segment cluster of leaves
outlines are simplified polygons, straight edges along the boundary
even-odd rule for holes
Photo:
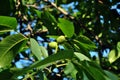
[[[0,46],[0,80],[15,80],[20,78],[24,80],[61,80],[65,78],[67,79],[82,80],[119,80],[119,71],[120,69],[119,64],[120,54],[119,23],[120,19],[119,15],[113,16],[113,15],[118,13],[116,11],[111,9],[111,6],[119,2],[117,1],[106,0],[104,3],[104,0],[54,0],[56,1],[40,0],[0,0],[0,41],[1,39]],[[23,66],[23,68],[18,68],[16,64],[21,60],[27,60],[32,62],[26,66]],[[110,49],[109,55],[103,58],[103,53],[106,49]],[[96,51],[99,56],[95,57],[91,57],[90,51]],[[66,39],[60,39],[61,34]],[[52,41],[56,44],[49,45]],[[59,43],[60,40],[64,41]],[[66,6],[70,5],[70,7]],[[104,12],[103,7],[105,10]]]

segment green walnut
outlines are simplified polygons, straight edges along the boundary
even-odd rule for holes
[[[57,42],[50,42],[49,45],[50,48],[56,48],[58,46]]]
[[[59,36],[57,39],[58,44],[59,43],[63,43],[65,40],[66,42],[66,40],[65,36]]]

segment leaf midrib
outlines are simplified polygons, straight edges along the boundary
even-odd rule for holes
[[[24,38],[18,41],[9,48],[7,48],[9,49],[5,51],[1,57],[5,56],[8,51],[14,47],[17,43],[22,42],[22,41],[27,39],[28,38]]]

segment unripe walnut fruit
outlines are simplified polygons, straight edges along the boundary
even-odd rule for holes
[[[58,42],[50,42],[49,45],[50,48],[56,48],[58,46],[57,43]]]
[[[58,44],[59,43],[63,43],[62,42],[66,41],[65,36],[59,36],[57,39]]]

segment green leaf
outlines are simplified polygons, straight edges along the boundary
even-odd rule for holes
[[[11,12],[12,8],[14,5],[11,5],[11,2],[14,0],[0,0],[0,15],[8,15],[9,16]],[[1,19],[0,18],[0,20],[1,20]]]
[[[92,50],[96,48],[95,44],[87,37],[83,35],[81,35],[77,37],[76,40],[78,40],[82,45],[83,43],[83,46],[90,50]]]
[[[66,75],[71,74],[72,78],[74,78],[76,80],[76,77],[77,71],[72,63],[69,61],[66,66],[64,70],[64,72]]]
[[[64,50],[66,51],[61,51],[55,54],[48,57],[41,61],[37,61],[37,62],[30,66],[31,68],[47,65],[45,64],[50,64],[55,61],[63,59],[71,59],[73,56],[73,51],[71,50]]]
[[[104,71],[110,79],[111,80],[120,80],[117,78],[119,77],[109,71],[104,70]]]
[[[39,61],[40,59],[41,61],[42,55],[39,44],[38,43],[35,39],[31,38],[30,39],[30,47],[32,52],[36,57]]]
[[[26,37],[21,34],[13,34],[15,35],[11,35],[7,37],[0,42],[0,67],[2,68],[3,67],[10,66],[10,64],[13,59],[18,51],[20,51],[20,50],[25,43],[27,39]]]
[[[39,18],[41,18],[41,11],[37,10],[34,10],[38,17]]]
[[[72,22],[68,20],[61,18],[59,18],[59,21],[58,26],[62,31],[64,34],[65,35],[70,38],[71,37],[73,36],[74,32],[74,26]]]
[[[4,80],[2,79],[6,80],[10,80],[10,79],[12,75],[12,74],[9,69],[6,69],[1,72],[0,73],[0,80]]]
[[[108,53],[108,58],[110,62],[111,63],[115,62],[119,57],[120,59],[120,42],[118,42],[117,45],[117,50],[115,49],[111,50],[109,54]]]
[[[119,53],[120,51],[120,42],[117,43],[117,49]]]
[[[14,75],[13,77],[17,76],[16,77],[34,68],[38,68],[36,67],[42,68],[46,67],[56,61],[62,60],[65,59],[72,59],[74,51],[73,53],[73,50],[63,50],[65,51],[61,51],[48,57],[41,61],[37,61],[27,68],[25,69],[20,70],[22,71],[17,71]]]
[[[47,37],[56,39],[60,36],[53,35],[47,35]]]
[[[0,16],[0,34],[2,32],[6,32],[16,29],[17,25],[17,21],[16,18],[12,17],[2,16]]]
[[[81,53],[75,52],[74,51],[75,56],[81,61],[85,60],[90,61],[90,59],[88,57]]]
[[[87,67],[88,70],[89,71],[91,76],[96,80],[106,80],[106,75],[102,73],[99,69],[98,69],[94,67],[91,66]],[[86,73],[88,73],[87,71]],[[96,75],[96,73],[97,73],[97,74]]]
[[[108,59],[110,63],[112,63],[117,60],[120,56],[120,55],[120,53],[116,53],[118,52],[117,51],[113,49],[113,51],[112,49],[108,55]],[[119,54],[118,56],[117,54]]]
[[[42,12],[44,13],[41,14],[41,18],[44,25],[48,30],[49,32],[49,34],[56,34],[56,29],[55,28],[57,24],[57,22],[55,18],[51,13],[46,10]]]
[[[73,63],[75,66],[77,70],[79,71],[79,69],[83,71],[85,73],[89,80],[107,80],[108,78],[104,72],[102,72],[104,71],[99,68],[91,65],[90,66],[91,62],[89,65],[89,62],[87,61],[83,61],[79,63],[75,61],[73,61]],[[81,75],[82,74],[78,75],[81,76]],[[80,72],[78,72],[78,73],[79,73]],[[96,73],[97,73],[97,74],[96,75]]]
[[[83,35],[78,36],[75,40],[74,38],[72,42],[73,43],[75,48],[76,48],[82,53],[89,57],[90,57],[89,51],[92,50],[94,50],[96,47],[94,43],[87,37]]]
[[[46,58],[47,56],[48,58],[48,52],[46,48],[42,46],[40,46],[41,54],[42,52],[42,57]]]
[[[68,62],[64,70],[65,74],[69,74],[74,71],[72,70],[75,70],[74,65],[70,62]]]

